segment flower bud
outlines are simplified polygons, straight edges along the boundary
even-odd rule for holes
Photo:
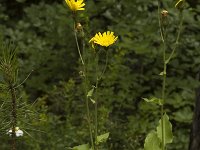
[[[162,9],[161,14],[163,17],[167,17],[168,15],[168,11],[167,10],[163,10]]]
[[[168,11],[166,10],[162,10],[161,13],[161,23],[163,27],[166,27],[168,24],[168,20],[167,15],[168,17]]]
[[[79,74],[81,77],[84,77],[85,75],[83,71],[80,71]]]
[[[83,29],[82,25],[80,24],[82,23],[77,23],[76,26],[77,31],[82,31]]]

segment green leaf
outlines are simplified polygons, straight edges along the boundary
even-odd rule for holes
[[[188,106],[186,107],[185,107],[181,109],[179,109],[179,111],[173,113],[173,119],[177,121],[177,122],[186,123],[190,123],[193,117],[193,113],[192,109]]]
[[[172,126],[172,124],[170,123],[168,115],[165,113],[163,116],[163,129],[164,145],[165,145],[169,143],[172,143],[173,139]],[[161,118],[159,121],[159,124],[157,128],[157,134],[160,140],[162,141],[162,131]]]
[[[144,149],[145,150],[161,150],[160,146],[161,144],[160,139],[158,137],[156,132],[154,131],[152,132],[150,132],[147,136],[145,140]]]
[[[161,76],[166,75],[166,72],[161,72],[159,75]]]
[[[96,102],[94,99],[90,98],[90,100],[94,105]]]
[[[87,93],[87,97],[92,97],[94,91],[94,87]]]
[[[90,149],[88,144],[84,144],[82,145],[81,145],[73,147],[73,150],[89,150]]]
[[[150,99],[146,98],[141,98],[147,102],[152,103],[153,103],[161,105],[163,105],[163,100],[155,97],[154,97]]]
[[[108,139],[109,135],[109,132],[98,136],[97,137],[96,145],[97,144],[104,142]]]

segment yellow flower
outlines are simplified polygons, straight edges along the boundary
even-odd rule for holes
[[[65,0],[70,9],[74,12],[80,10],[85,10],[85,8],[83,8],[85,5],[85,3],[83,3],[83,0]]]
[[[91,43],[92,43],[92,47],[94,48],[94,44],[98,44],[98,45],[107,47],[113,44],[117,39],[119,38],[114,36],[114,32],[108,31],[103,33],[98,32],[100,33],[96,33],[96,35],[88,42]]]

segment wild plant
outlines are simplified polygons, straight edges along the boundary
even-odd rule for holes
[[[90,146],[89,144],[85,144],[77,146],[76,145],[73,149],[79,150],[83,149],[85,150],[89,150],[91,145],[91,150],[97,150],[99,149],[99,145],[107,140],[109,136],[109,132],[102,134],[98,132],[98,113],[99,93],[102,92],[98,90],[99,85],[100,87],[100,82],[106,70],[108,64],[109,54],[109,46],[110,46],[115,43],[118,37],[114,36],[114,32],[109,31],[101,33],[101,32],[96,33],[94,37],[93,37],[87,42],[91,43],[92,49],[93,50],[87,50],[85,49],[86,45],[85,41],[86,41],[84,30],[84,28],[78,20],[78,14],[77,14],[79,10],[85,10],[84,5],[85,7],[85,3],[81,0],[66,0],[66,2],[70,9],[71,10],[74,23],[74,27],[73,27],[76,44],[81,62],[81,66],[80,74],[83,80],[84,87],[83,88],[85,96],[86,112],[88,126],[90,138]],[[94,72],[95,75],[92,77],[90,77],[90,72]],[[94,111],[94,114],[91,114],[91,106]],[[92,64],[95,64],[91,66],[93,67],[92,71],[89,66]],[[82,44],[80,47],[80,43]]]
[[[179,24],[175,42],[172,49],[171,53],[169,54],[166,53],[168,43],[167,42],[167,30],[168,20],[169,14],[168,16],[168,11],[163,8],[161,8],[162,1],[158,0],[158,15],[159,29],[162,46],[163,56],[163,71],[159,74],[162,78],[162,89],[161,93],[162,97],[158,98],[154,97],[149,99],[147,98],[142,98],[147,102],[154,103],[159,105],[160,106],[160,110],[161,118],[157,127],[155,131],[150,132],[147,136],[145,140],[144,149],[147,150],[166,150],[167,146],[167,144],[172,143],[173,139],[172,126],[171,122],[169,121],[169,117],[165,111],[164,107],[167,99],[165,95],[166,88],[167,70],[167,66],[170,62],[173,57],[176,50],[179,44],[180,33],[181,33],[183,21],[183,16],[184,0],[180,0],[175,4],[175,8],[177,8],[179,12],[179,18],[180,22]]]

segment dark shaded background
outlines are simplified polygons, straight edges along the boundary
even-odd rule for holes
[[[73,21],[69,10],[64,1],[42,0],[0,0],[0,33],[1,41],[11,40],[15,42],[19,48],[18,52],[19,64],[19,80],[22,81],[33,69],[34,71],[20,90],[24,99],[31,104],[34,102],[34,107],[37,119],[24,117],[28,120],[28,124],[22,121],[18,122],[19,126],[27,132],[23,137],[18,138],[18,149],[23,150],[61,150],[81,144],[89,142],[87,123],[85,117],[85,111],[82,86],[81,80],[79,75],[80,63],[73,36]],[[159,117],[159,108],[152,104],[145,103],[141,98],[155,96],[160,98],[162,78],[158,75],[162,70],[162,55],[161,42],[159,34],[157,15],[157,1],[137,0],[88,0],[86,3],[86,11],[79,12],[79,18],[85,32],[87,42],[96,32],[110,30],[114,31],[119,37],[117,44],[110,49],[109,65],[100,87],[101,94],[99,114],[99,128],[100,132],[110,132],[110,137],[103,149],[118,150],[142,150],[144,141],[147,133],[154,129],[158,123]],[[190,131],[195,101],[195,90],[199,85],[198,79],[200,60],[200,53],[199,49],[200,43],[200,7],[199,2],[190,0],[187,4],[184,14],[183,31],[181,35],[179,46],[167,70],[167,99],[165,109],[169,116],[173,125],[174,138],[174,142],[168,146],[168,150],[187,150],[189,141]],[[179,22],[178,11],[174,7],[175,1],[166,0],[163,6],[169,11],[167,31],[168,29],[168,38],[167,53],[170,53],[176,38],[177,26]],[[0,136],[0,149],[5,150],[9,149],[9,137],[1,129]],[[87,43],[88,50],[92,50],[91,49]]]

